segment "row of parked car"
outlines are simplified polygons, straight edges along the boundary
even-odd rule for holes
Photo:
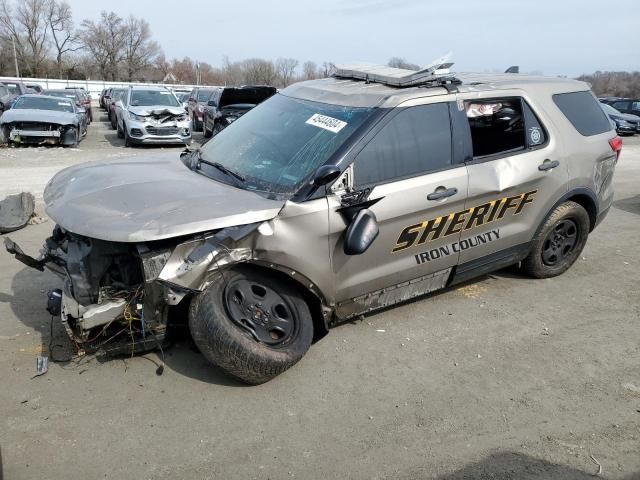
[[[67,146],[75,146],[86,136],[88,126],[93,119],[90,95],[82,88],[70,87],[63,89],[44,89],[38,84],[26,84],[22,82],[2,81],[0,85],[0,143],[19,144],[57,144]]]
[[[251,109],[276,93],[276,88],[269,86],[216,87],[197,87],[190,90],[170,89],[159,86],[129,86],[108,88],[102,91],[99,97],[99,104],[107,113],[109,122],[120,138],[124,138],[126,147],[135,144],[149,144],[190,143],[193,131],[203,131],[205,137],[210,138]]]
[[[633,135],[640,132],[640,99],[627,98],[621,97],[606,97],[600,98],[601,106],[615,127],[616,131],[619,135]]]

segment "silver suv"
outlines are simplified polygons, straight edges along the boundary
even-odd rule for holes
[[[189,117],[184,108],[173,92],[164,87],[134,86],[121,95],[115,106],[115,124],[118,137],[123,138],[127,147],[136,144],[170,144],[183,143],[188,145],[191,141],[191,127]]]
[[[31,267],[54,270],[63,280],[63,288],[50,294],[49,311],[60,316],[74,342],[85,349],[127,354],[159,347],[165,341],[167,324],[174,313],[186,312],[192,337],[206,358],[237,378],[252,385],[270,380],[300,360],[312,343],[341,321],[426,294],[509,265],[519,265],[523,274],[543,279],[565,272],[580,255],[589,234],[605,216],[612,202],[612,176],[622,145],[586,83],[567,79],[491,74],[454,76],[434,67],[417,72],[369,66],[339,68],[335,77],[294,84],[239,118],[199,150],[183,152],[180,159],[165,156],[110,161],[70,167],[54,176],[44,193],[48,214],[57,224],[39,259],[30,258],[8,239],[6,248]]]

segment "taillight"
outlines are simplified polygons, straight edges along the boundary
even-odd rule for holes
[[[618,160],[621,152],[623,143],[622,139],[618,136],[615,137],[609,140],[609,144],[612,150],[615,152],[616,156],[616,160]]]

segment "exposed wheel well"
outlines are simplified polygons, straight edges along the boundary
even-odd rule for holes
[[[597,220],[597,207],[593,199],[589,195],[578,193],[580,194],[575,194],[567,198],[566,201],[572,201],[582,206],[587,212],[589,216],[590,222],[590,231],[594,230]]]

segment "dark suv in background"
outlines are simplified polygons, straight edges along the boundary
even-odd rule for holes
[[[623,97],[607,97],[605,98],[599,98],[600,102],[611,106],[620,112],[626,114],[630,114],[640,116],[640,99],[627,98]]]
[[[266,86],[243,86],[239,87],[218,87],[209,98],[204,109],[203,118],[203,132],[205,138],[210,138],[253,108],[274,95],[277,91],[276,87]]]
[[[625,134],[632,135],[640,132],[640,117],[635,115],[622,113],[610,105],[601,102],[601,107],[615,126],[616,132],[621,135]]]

